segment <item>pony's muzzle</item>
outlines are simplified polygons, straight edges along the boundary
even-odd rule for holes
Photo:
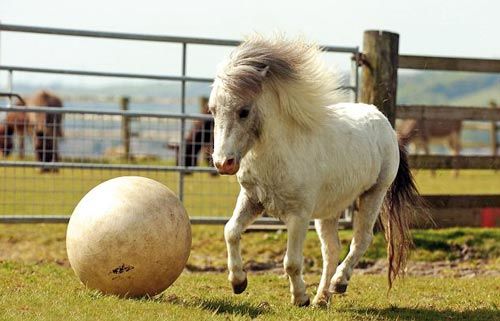
[[[222,161],[218,161],[214,162],[214,164],[218,171],[220,175],[232,175],[236,174],[239,169],[239,162],[234,158],[227,158]]]

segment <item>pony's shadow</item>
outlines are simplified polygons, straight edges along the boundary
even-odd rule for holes
[[[138,297],[124,297],[114,296],[120,299],[141,302],[147,302],[164,303],[166,302],[190,308],[194,308],[206,310],[214,314],[229,314],[241,316],[247,316],[253,319],[260,315],[271,311],[270,305],[264,302],[258,305],[251,304],[246,302],[235,303],[228,299],[216,298],[202,298],[196,297],[185,299],[179,297],[175,295],[167,295],[163,293],[152,297],[147,295]],[[97,300],[105,295],[96,290],[90,293],[90,296]]]
[[[247,316],[253,319],[261,315],[262,314],[270,312],[270,308],[268,304],[265,303],[257,305],[244,302],[235,303],[230,300],[226,299],[212,298],[208,299],[199,297],[186,300],[175,297],[174,299],[166,299],[171,303],[180,305],[186,307],[196,308],[206,310],[214,314],[229,314],[241,316]]]
[[[410,308],[391,307],[387,308],[379,308],[357,309],[350,309],[348,310],[360,316],[365,316],[369,315],[391,320],[486,320],[494,320],[498,318],[499,312],[497,308],[487,309],[483,308],[481,309],[465,311],[455,311],[447,309],[445,310],[437,310],[421,308]]]
[[[256,306],[245,302],[237,303],[231,302],[227,300],[217,299],[210,299],[206,300],[200,300],[197,305],[198,307],[212,312],[216,314],[230,314],[244,316],[248,316],[253,319],[264,313],[269,312],[269,308],[267,307]]]

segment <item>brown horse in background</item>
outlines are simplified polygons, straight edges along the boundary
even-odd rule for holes
[[[402,122],[400,126],[398,126],[398,131],[401,141],[405,145],[409,145],[411,142],[415,143],[417,152],[419,148],[423,149],[425,154],[429,154],[429,144],[431,139],[436,138],[447,138],[449,146],[451,149],[453,155],[459,155],[461,149],[460,138],[462,127],[462,121],[458,120],[432,120],[428,119],[424,120],[409,119]]]
[[[28,118],[26,113],[22,112],[7,112],[5,120],[3,124],[0,124],[0,150],[4,157],[9,156],[12,152],[14,148],[14,137],[16,134],[18,138],[20,159],[24,159],[24,138],[25,132],[28,126]]]
[[[429,119],[421,120],[410,119],[401,122],[397,129],[398,134],[401,142],[404,146],[408,146],[413,141],[415,145],[415,151],[417,154],[419,150],[423,150],[426,156],[430,154],[429,144],[432,139],[446,139],[453,156],[459,156],[461,149],[460,137],[462,128],[462,120],[433,120]],[[455,170],[455,176],[458,176],[458,170]],[[431,172],[434,176],[434,171]]]
[[[62,122],[62,114],[39,112],[8,112],[6,116],[4,124],[0,125],[0,149],[4,156],[8,156],[12,151],[14,146],[13,137],[17,135],[19,144],[19,155],[22,160],[25,156],[24,137],[27,135],[33,137],[34,148],[37,161],[46,162],[54,162],[59,160],[58,145],[58,138],[63,137]],[[63,104],[60,98],[50,92],[44,91],[39,91],[32,96],[16,102],[16,106],[20,107],[24,106],[31,107],[53,107],[62,108]],[[48,171],[47,168],[42,171]]]

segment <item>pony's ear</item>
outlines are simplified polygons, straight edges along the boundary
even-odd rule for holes
[[[264,67],[260,72],[261,77],[264,78],[266,77],[269,70],[269,65],[268,65]]]

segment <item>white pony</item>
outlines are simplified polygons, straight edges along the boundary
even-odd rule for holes
[[[280,36],[269,39],[256,35],[250,37],[234,50],[230,58],[217,73],[209,101],[209,107],[215,119],[215,142],[213,160],[220,174],[237,175],[241,188],[232,217],[225,227],[224,235],[227,244],[229,279],[236,294],[243,292],[248,284],[240,252],[240,238],[245,229],[263,212],[285,221],[288,231],[287,251],[284,260],[284,268],[289,277],[293,303],[302,307],[310,303],[302,276],[303,246],[309,221],[313,219],[322,244],[323,272],[313,304],[324,305],[328,303],[332,292],[345,292],[354,267],[371,243],[374,225],[383,206],[389,261],[389,286],[404,267],[410,243],[408,220],[409,205],[418,205],[418,196],[408,167],[405,152],[399,148],[395,132],[386,118],[375,106],[340,102],[339,77],[325,68],[319,47],[297,40],[289,41]],[[337,231],[340,212],[359,198],[359,213],[355,215],[353,237],[348,255],[338,267],[340,244]]]

